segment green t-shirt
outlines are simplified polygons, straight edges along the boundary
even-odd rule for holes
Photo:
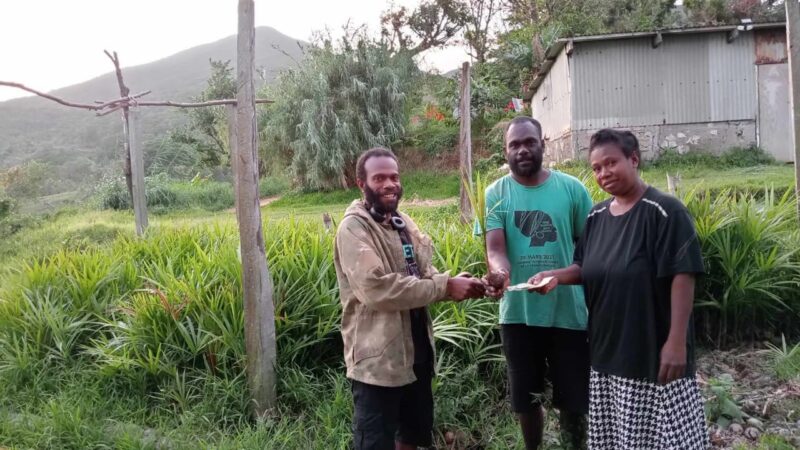
[[[486,189],[486,231],[501,229],[505,231],[507,254],[511,265],[510,276],[511,285],[525,282],[532,276],[541,271],[566,267],[572,263],[575,243],[583,230],[588,213],[592,207],[592,201],[586,187],[575,177],[556,171],[550,171],[550,175],[543,184],[532,187],[521,185],[508,175],[497,180]],[[587,310],[581,285],[571,286],[560,286],[545,296],[525,291],[506,292],[500,304],[500,323],[584,330],[587,325]]]

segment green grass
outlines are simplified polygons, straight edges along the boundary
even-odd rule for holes
[[[680,191],[685,192],[695,189],[703,190],[707,189],[713,192],[729,189],[739,192],[761,192],[766,187],[774,187],[781,195],[785,190],[794,188],[794,170],[792,166],[786,165],[761,165],[751,167],[718,169],[705,167],[663,168],[650,168],[643,170],[643,179],[666,192],[667,187],[666,174],[679,175],[681,179],[680,184]]]
[[[456,172],[444,173],[438,173],[419,171],[400,175],[404,191],[404,199],[442,199],[459,196],[459,178]],[[324,192],[298,192],[287,194],[268,206],[269,211],[287,208],[330,205],[347,205],[353,200],[361,197],[360,189],[352,188],[348,190],[339,190]]]
[[[762,164],[744,167],[735,167],[706,164],[673,163],[669,165],[657,166],[647,163],[641,173],[642,178],[650,184],[663,191],[667,192],[667,174],[680,177],[679,192],[685,193],[694,190],[707,190],[713,193],[718,193],[724,190],[728,190],[738,193],[753,193],[760,196],[766,187],[774,188],[779,195],[790,189],[794,189],[795,181],[794,169],[792,165],[778,164]],[[594,182],[588,163],[581,161],[572,163],[566,166],[558,166],[557,169],[588,180]]]
[[[87,449],[91,448],[146,449],[166,448],[179,449],[347,449],[349,445],[352,404],[348,382],[339,368],[307,375],[296,369],[282,374],[285,382],[279,387],[280,408],[275,415],[259,422],[253,422],[246,418],[246,389],[242,379],[187,378],[163,384],[156,395],[142,395],[140,388],[123,379],[99,380],[90,364],[80,363],[42,374],[39,382],[24,386],[6,383],[0,386],[0,446],[39,449]],[[470,369],[447,380],[440,380],[437,388],[435,437],[437,448],[444,448],[444,433],[453,431],[462,445],[473,439],[472,444],[487,449],[523,449],[516,421],[502,398],[502,392],[476,379],[477,374]],[[554,417],[549,417],[545,449],[555,449]],[[470,437],[469,428],[480,425],[480,435],[476,438]],[[460,413],[466,405],[475,414]]]

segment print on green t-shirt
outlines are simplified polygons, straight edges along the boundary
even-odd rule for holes
[[[508,257],[511,264],[511,285],[525,282],[532,276],[541,271],[566,267],[572,263],[575,243],[583,229],[587,215],[593,205],[586,187],[574,177],[557,171],[551,171],[545,182],[535,187],[521,185],[509,175],[502,177],[486,189],[486,232],[497,229],[504,229]],[[506,292],[500,304],[500,323],[582,330],[587,327],[587,311],[581,286],[559,286],[546,296],[525,291]]]

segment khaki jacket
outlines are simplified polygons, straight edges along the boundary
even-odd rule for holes
[[[409,311],[445,298],[448,275],[438,273],[431,263],[433,248],[430,238],[421,233],[414,222],[405,214],[400,214],[406,223],[422,278],[407,275],[406,264],[399,235],[390,225],[379,224],[369,214],[362,200],[356,200],[351,204],[337,230],[335,241],[334,259],[343,310],[341,330],[348,378],[368,384],[390,387],[407,385],[417,380],[413,373],[414,351]],[[428,314],[428,334],[433,347],[433,332]]]

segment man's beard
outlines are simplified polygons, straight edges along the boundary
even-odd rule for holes
[[[373,208],[377,213],[382,214],[393,213],[397,211],[398,205],[403,193],[402,186],[396,192],[397,198],[386,203],[379,193],[371,189],[369,186],[365,185],[364,188],[365,201],[368,206]]]
[[[508,162],[511,172],[520,177],[527,178],[537,173],[542,167],[542,158],[533,153],[531,157],[520,161],[515,158],[509,158]],[[520,167],[520,162],[528,161],[531,163],[525,167]]]

